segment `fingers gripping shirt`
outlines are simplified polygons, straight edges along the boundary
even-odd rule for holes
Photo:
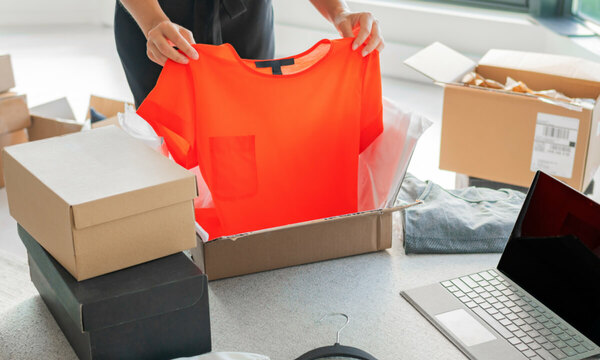
[[[357,178],[358,156],[382,131],[381,77],[377,50],[366,57],[351,49],[352,39],[321,40],[306,52],[285,59],[262,61],[241,59],[231,45],[193,45],[201,57],[185,66],[168,60],[155,87],[137,111],[165,141],[175,161],[186,168],[198,166],[213,198],[214,208],[195,209],[197,221],[210,235],[210,239],[223,236],[349,213],[357,212]]]

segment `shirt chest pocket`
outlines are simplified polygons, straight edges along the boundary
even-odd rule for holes
[[[258,191],[258,180],[256,158],[255,135],[245,135],[243,136],[222,136],[209,138],[209,145],[211,161],[212,179],[211,193],[216,199],[231,200],[246,198],[255,195]]]

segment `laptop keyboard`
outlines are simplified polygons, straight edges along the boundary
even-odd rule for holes
[[[594,349],[594,345],[574,331],[558,318],[540,306],[538,302],[506,281],[499,273],[493,270],[489,270],[440,283],[457,298],[500,334],[519,351],[528,358],[536,360],[546,360],[563,359],[590,351]]]

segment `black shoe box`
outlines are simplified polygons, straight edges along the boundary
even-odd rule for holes
[[[31,279],[64,334],[80,359],[168,359],[198,355],[211,351],[211,340],[207,278],[184,253],[179,253],[115,272],[79,282],[74,278],[19,225],[18,232],[27,249]]]

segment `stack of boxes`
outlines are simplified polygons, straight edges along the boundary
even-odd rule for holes
[[[211,347],[208,301],[207,278],[182,251],[196,246],[193,199],[198,195],[195,176],[113,125],[87,131],[6,147],[2,154],[10,213],[19,223],[19,234],[28,251],[31,279],[78,356],[82,359],[118,358],[123,359],[162,359],[196,355],[210,351]]]
[[[13,74],[10,55],[0,55],[0,151],[5,147],[10,145],[23,143],[28,141],[28,135],[26,129],[31,124],[25,95],[20,95],[9,90],[15,87],[14,75]],[[2,161],[0,158],[0,188],[4,186],[4,182],[2,168]]]

